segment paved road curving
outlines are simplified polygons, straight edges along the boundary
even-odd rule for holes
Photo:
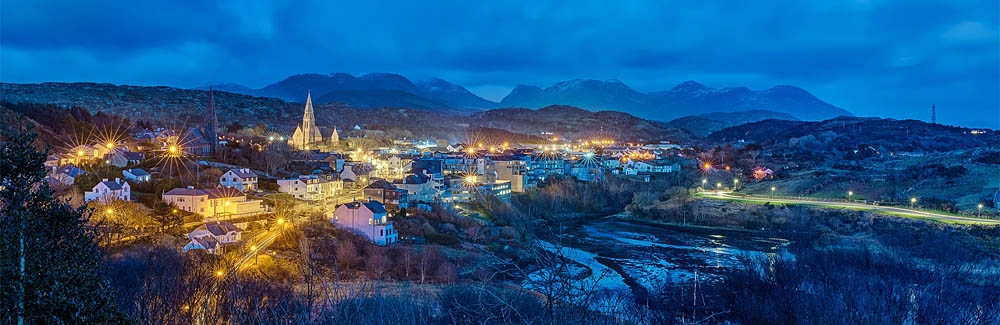
[[[738,195],[731,192],[723,192],[709,191],[696,194],[698,197],[709,199],[739,201],[749,201],[762,203],[767,202],[789,204],[803,204],[834,208],[844,208],[877,212],[905,217],[935,219],[941,221],[949,221],[963,223],[969,223],[993,225],[1000,225],[1000,220],[960,216],[906,208],[889,206],[878,206],[859,203],[822,201],[805,199],[776,198],[772,199],[765,196],[761,197]]]

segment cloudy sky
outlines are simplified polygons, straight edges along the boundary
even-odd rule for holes
[[[0,80],[7,82],[82,81],[189,87],[228,82],[259,88],[298,73],[364,72],[396,72],[417,80],[437,76],[464,86],[487,99],[499,100],[517,84],[547,85],[574,78],[619,79],[640,91],[661,91],[690,78],[714,87],[741,86],[760,89],[783,83],[804,87],[822,99],[860,115],[930,120],[930,104],[937,104],[940,123],[1000,128],[1000,9],[996,0],[975,1],[869,0],[807,1],[764,0],[752,1],[447,1],[272,1],[260,0],[210,1],[31,1],[0,1]]]

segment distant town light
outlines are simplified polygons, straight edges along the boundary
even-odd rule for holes
[[[114,147],[114,143],[112,142],[108,142],[107,144],[106,142],[106,147],[109,149],[113,149]]]
[[[78,156],[82,156],[84,153],[84,151],[82,150],[78,150],[77,153]]]
[[[704,162],[703,167],[705,170],[709,170],[711,168],[711,164],[709,163],[705,163]]]
[[[223,271],[219,270],[215,272],[216,276],[220,277],[223,276],[224,272],[223,274]]]

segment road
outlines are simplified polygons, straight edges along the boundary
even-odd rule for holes
[[[766,196],[761,197],[740,195],[724,191],[704,191],[695,195],[700,198],[758,203],[763,203],[768,202],[786,204],[802,204],[833,208],[842,208],[875,212],[889,215],[922,219],[928,219],[947,222],[970,224],[980,224],[995,225],[1000,224],[1000,220],[976,218],[934,212],[900,207],[871,205],[859,203],[828,201],[822,201],[806,199],[777,198],[773,199]]]
[[[252,238],[243,244],[244,252],[226,271],[216,275],[215,279],[210,286],[203,299],[194,305],[195,310],[192,313],[195,324],[202,324],[206,323],[206,316],[205,311],[206,307],[210,302],[208,298],[217,296],[217,292],[220,288],[220,284],[225,282],[227,278],[234,276],[250,267],[250,261],[255,260],[257,254],[261,253],[267,249],[283,231],[290,230],[290,222],[286,222],[282,224],[276,224],[270,229],[257,234]],[[250,250],[255,246],[257,250]]]

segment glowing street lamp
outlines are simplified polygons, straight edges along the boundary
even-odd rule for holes
[[[706,163],[703,164],[703,169],[707,171],[711,169],[711,164],[706,162]]]
[[[721,184],[722,186],[721,182],[719,182],[716,184],[717,190],[721,190]]]
[[[910,199],[911,207],[912,209],[917,201],[917,198],[914,197]]]
[[[739,181],[739,179],[734,179],[734,190],[738,187]]]
[[[981,202],[980,204],[977,205],[978,210],[978,214],[977,217],[981,217],[982,210],[984,206]]]
[[[113,142],[108,142],[107,141],[106,146],[108,149],[113,149],[115,145]]]
[[[853,191],[849,191],[848,193],[849,197],[849,202],[853,202],[853,193],[854,195]]]
[[[77,152],[77,156],[83,156],[84,152],[83,150],[78,150]]]
[[[216,276],[218,277],[222,277],[224,274],[225,273],[221,270],[217,270],[215,273]]]
[[[707,179],[703,179],[702,182],[702,188],[706,187],[707,183]]]
[[[771,189],[771,199],[775,198],[774,197],[774,193],[776,189],[776,187],[772,186]]]

